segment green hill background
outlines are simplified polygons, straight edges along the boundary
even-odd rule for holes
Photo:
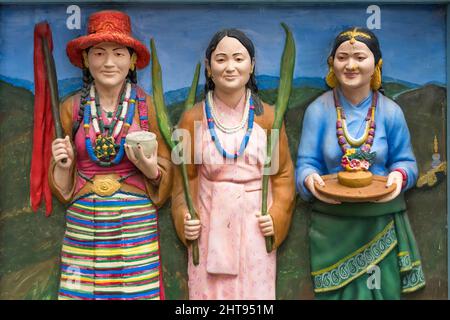
[[[33,112],[33,95],[28,91],[0,81],[0,189],[0,299],[56,299],[59,277],[59,255],[65,226],[64,207],[55,200],[52,217],[46,218],[42,209],[37,213],[32,212],[29,203],[29,176],[32,146]],[[447,236],[446,187],[445,178],[431,188],[411,189],[406,195],[412,226],[421,251],[427,286],[419,292],[404,296],[405,299],[447,299]],[[419,162],[420,175],[430,170],[434,135],[438,137],[441,156],[444,161],[446,140],[445,135],[446,103],[445,88],[433,85],[412,89],[398,83],[387,83],[384,87],[387,96],[395,99],[403,109],[411,132],[414,151]],[[277,276],[277,299],[310,299],[314,297],[310,278],[307,230],[310,218],[310,206],[298,198],[290,232],[287,239],[278,251]],[[161,251],[166,294],[167,299],[187,299],[187,256],[185,248],[177,238],[170,216],[170,202],[160,209]],[[292,158],[295,162],[304,111],[309,103],[322,93],[322,89],[303,87],[293,90],[285,120]],[[262,90],[260,95],[264,101],[274,104],[277,90]],[[179,119],[183,106],[179,103],[170,107],[170,115],[174,123]]]

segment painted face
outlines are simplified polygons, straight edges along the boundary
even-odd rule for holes
[[[246,48],[235,38],[225,36],[218,44],[215,50],[212,52],[211,57],[210,65],[208,68],[211,74],[216,89],[228,92],[233,92],[240,89],[243,89],[249,80],[254,64]]]
[[[335,54],[333,64],[334,72],[340,85],[349,88],[355,89],[367,86],[370,86],[371,78],[374,73],[375,68],[374,55],[367,46],[367,45],[361,42],[357,41],[352,44],[348,41],[344,41],[338,48]]]
[[[128,49],[124,46],[116,43],[108,42],[103,42],[92,47],[89,51],[87,55],[89,66],[89,71],[95,80],[96,84],[109,88],[117,87],[122,85],[128,73],[131,62],[131,57]]]

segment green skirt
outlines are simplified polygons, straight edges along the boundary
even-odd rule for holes
[[[318,299],[400,299],[401,293],[413,292],[425,285],[425,281],[418,249],[406,212],[406,206],[403,196],[402,195],[387,203],[345,203],[338,205],[330,205],[317,201],[313,204],[310,231],[310,238],[311,272],[314,284],[314,290]]]

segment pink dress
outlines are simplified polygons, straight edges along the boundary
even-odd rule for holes
[[[251,136],[244,155],[236,161],[225,159],[218,152],[209,132],[205,116],[200,128],[194,133],[201,143],[195,145],[195,157],[202,160],[202,164],[198,166],[198,198],[194,200],[196,207],[199,212],[202,228],[199,240],[200,263],[197,267],[192,264],[192,253],[189,248],[188,282],[190,299],[275,299],[276,261],[276,249],[269,254],[266,252],[265,241],[255,215],[261,211],[262,185],[262,172],[264,165],[266,146],[266,133],[255,121]],[[215,99],[216,109],[221,122],[228,126],[236,126],[241,120],[245,102],[244,98],[234,110]],[[224,133],[216,127],[216,132],[224,149],[230,153],[238,150],[247,126],[232,134]],[[271,202],[271,193],[269,187],[269,209]]]

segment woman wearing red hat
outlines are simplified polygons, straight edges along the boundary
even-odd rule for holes
[[[83,70],[83,87],[81,91],[65,100],[60,107],[61,122],[66,135],[65,139],[55,139],[52,145],[52,160],[49,176],[52,192],[63,202],[70,203],[66,218],[67,225],[62,250],[62,265],[59,299],[155,299],[164,298],[163,291],[158,236],[157,209],[170,195],[172,177],[170,152],[163,140],[156,121],[156,113],[150,97],[136,85],[136,69],[144,68],[150,61],[149,51],[142,43],[132,37],[130,19],[126,14],[116,11],[101,11],[90,16],[88,24],[88,35],[70,41],[67,46],[67,53],[72,63]],[[133,148],[125,143],[126,134],[137,131],[149,131],[156,134],[157,146],[150,155],[145,155],[142,147]]]

